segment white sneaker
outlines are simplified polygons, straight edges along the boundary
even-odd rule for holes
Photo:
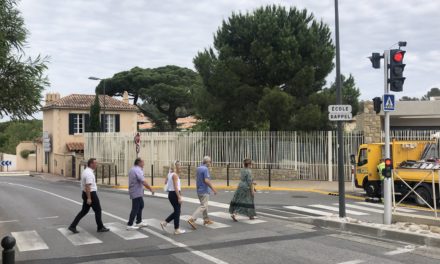
[[[176,229],[174,233],[176,235],[178,235],[186,233],[186,230],[178,229]]]
[[[163,221],[165,222],[161,222],[160,225],[163,230],[163,231],[167,232],[166,231],[167,222]]]
[[[133,230],[138,230],[140,227],[133,225],[131,226],[127,226],[126,229],[130,231]]]
[[[144,222],[143,222],[136,224],[136,227],[143,228],[144,227],[148,227],[148,224]]]

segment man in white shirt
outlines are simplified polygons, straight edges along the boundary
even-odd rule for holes
[[[89,211],[91,206],[94,211],[95,213],[95,218],[97,226],[97,232],[107,232],[110,230],[104,226],[102,220],[102,212],[99,199],[97,195],[97,188],[95,176],[94,171],[97,167],[97,163],[96,159],[92,158],[87,161],[87,168],[83,172],[81,176],[81,183],[82,197],[83,201],[82,210],[78,214],[68,229],[73,233],[79,233],[76,227],[80,221]]]

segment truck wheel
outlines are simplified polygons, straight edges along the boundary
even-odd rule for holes
[[[375,181],[369,181],[366,183],[365,190],[366,192],[368,197],[372,197],[372,198],[381,196],[380,195],[380,191],[379,184]]]
[[[430,190],[423,186],[421,186],[417,188],[416,191],[423,199],[431,205],[432,205],[432,199]],[[414,194],[415,198],[416,204],[420,206],[427,206],[425,202],[418,196]]]

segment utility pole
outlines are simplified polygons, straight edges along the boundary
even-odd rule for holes
[[[338,177],[339,189],[339,217],[343,218],[346,216],[345,199],[345,190],[344,167],[344,153],[343,130],[343,122],[338,120],[337,125],[337,133],[338,155]],[[335,0],[335,31],[336,53],[336,80],[337,104],[340,105],[342,104],[341,77],[340,68],[340,54],[339,31],[339,21],[338,0]]]

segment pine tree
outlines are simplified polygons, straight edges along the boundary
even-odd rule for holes
[[[89,132],[99,132],[101,131],[100,118],[100,109],[99,98],[98,94],[96,94],[94,102],[91,106],[90,111],[90,117]]]

